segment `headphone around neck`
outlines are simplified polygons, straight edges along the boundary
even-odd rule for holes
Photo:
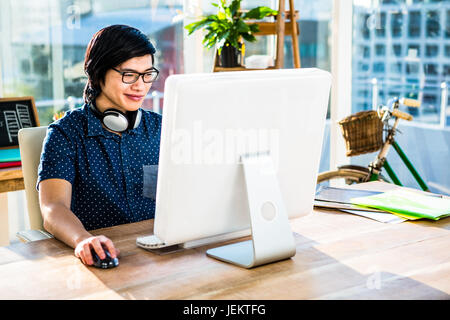
[[[115,132],[121,133],[129,129],[133,129],[138,127],[140,123],[142,115],[141,109],[134,111],[129,111],[125,113],[119,110],[111,108],[106,110],[102,113],[96,107],[94,103],[90,103],[90,108],[94,114],[102,123],[105,127]]]

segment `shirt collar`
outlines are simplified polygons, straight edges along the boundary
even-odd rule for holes
[[[105,135],[100,119],[97,118],[92,111],[89,104],[85,104],[84,109],[85,107],[85,111],[87,114],[87,136],[90,137],[100,136],[105,136]]]
[[[144,111],[141,107],[141,117],[140,122],[137,128],[132,129],[128,131],[127,132],[127,133],[132,135],[136,134],[137,135],[141,135],[143,131],[144,123],[143,125],[144,119]]]

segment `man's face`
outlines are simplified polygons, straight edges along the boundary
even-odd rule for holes
[[[100,84],[101,88],[101,92],[96,100],[97,108],[102,112],[110,108],[117,109],[125,113],[127,111],[135,111],[141,107],[145,97],[148,93],[153,83],[145,83],[141,75],[137,81],[131,84],[127,84],[122,81],[122,74],[112,69],[111,69],[106,72],[104,82]],[[151,71],[152,67],[152,59],[150,54],[144,56],[131,58],[114,68],[121,72],[136,72],[143,73]]]

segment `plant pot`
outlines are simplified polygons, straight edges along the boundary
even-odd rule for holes
[[[241,56],[241,49],[236,48],[230,44],[226,43],[222,48],[219,57],[220,66],[226,68],[238,67],[241,66],[240,62],[242,61]]]

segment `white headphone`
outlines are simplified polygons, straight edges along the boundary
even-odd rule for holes
[[[126,114],[119,110],[110,108],[104,111],[103,113],[98,110],[94,104],[95,103],[90,103],[90,107],[96,117],[100,119],[103,125],[107,128],[113,131],[121,133],[129,129],[133,129],[138,127],[140,123],[142,115],[141,109],[134,111],[128,111]]]

